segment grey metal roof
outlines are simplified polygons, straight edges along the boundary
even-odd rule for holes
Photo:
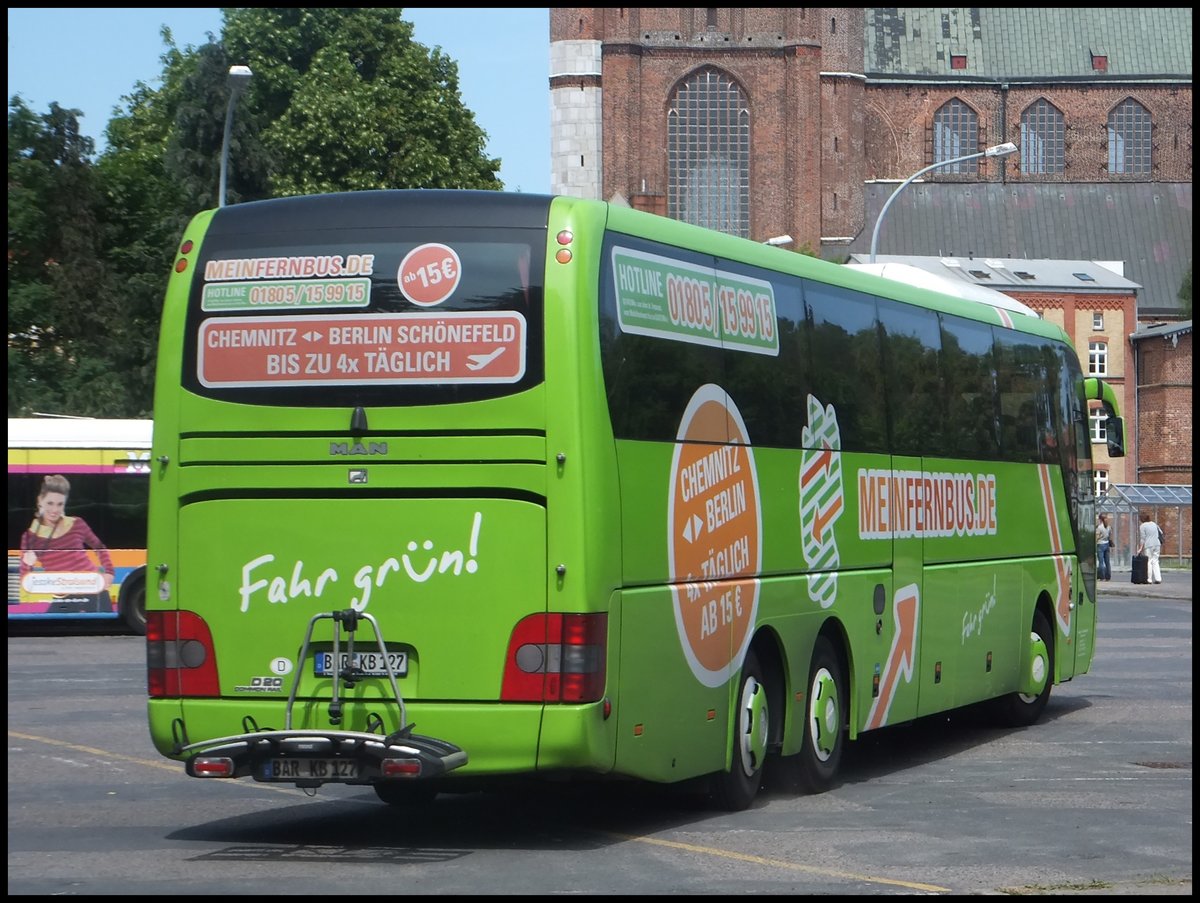
[[[900,79],[907,77],[980,78],[1016,81],[1070,78],[1103,81],[1136,79],[1190,80],[1192,69],[1192,11],[1188,8],[867,8],[864,62],[867,78]],[[1107,57],[1107,69],[1100,71],[1093,68],[1093,54]],[[951,69],[951,55],[965,56],[965,68]]]
[[[1139,327],[1129,338],[1133,341],[1154,338],[1171,339],[1192,332],[1192,320],[1183,321]]]
[[[978,257],[943,257],[884,255],[876,253],[876,263],[896,262],[908,264],[938,275],[967,283],[999,290],[1055,290],[1084,291],[1089,293],[1120,292],[1127,294],[1137,292],[1141,286],[1097,262],[1088,260],[1025,259]],[[857,263],[869,262],[869,254],[852,254],[852,260]]]
[[[1177,295],[1192,258],[1192,185],[1188,183],[977,183],[915,182],[906,187],[889,208],[877,242],[877,259],[883,252],[904,257],[925,256],[1054,260],[1123,261],[1125,278],[1142,287],[1137,295],[1140,315],[1177,315],[1182,305]],[[877,216],[898,183],[870,181],[864,185],[865,227],[850,243],[824,242],[822,256],[840,261],[848,254],[868,254]]]

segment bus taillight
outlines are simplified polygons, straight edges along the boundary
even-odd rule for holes
[[[554,702],[591,702],[602,698],[605,683],[607,614],[571,614],[551,613],[530,615],[517,624],[511,636],[506,661],[501,697],[503,701]]]
[[[200,616],[190,611],[174,612],[147,612],[146,634],[147,654],[148,694],[151,698],[213,696],[220,696],[217,666],[210,629]]]

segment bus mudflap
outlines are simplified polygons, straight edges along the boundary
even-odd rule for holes
[[[465,764],[468,759],[466,752],[445,741],[402,731],[387,737],[365,732],[328,730],[271,730],[213,739],[184,748],[181,752],[193,751],[185,762],[188,776],[207,778],[233,778],[250,777],[259,782],[290,783],[298,787],[315,787],[328,783],[365,785],[391,781],[405,782],[435,779]]]

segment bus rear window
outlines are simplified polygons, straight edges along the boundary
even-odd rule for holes
[[[523,228],[407,227],[296,231],[258,235],[217,228],[217,220],[205,239],[190,292],[183,386],[203,396],[247,404],[300,406],[417,405],[475,401],[521,391],[543,381],[542,318],[544,230]]]

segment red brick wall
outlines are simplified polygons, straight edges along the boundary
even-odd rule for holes
[[[1138,425],[1142,447],[1139,460],[1140,482],[1160,484],[1192,483],[1192,333],[1177,336],[1177,345],[1158,337],[1137,340],[1139,410]]]

